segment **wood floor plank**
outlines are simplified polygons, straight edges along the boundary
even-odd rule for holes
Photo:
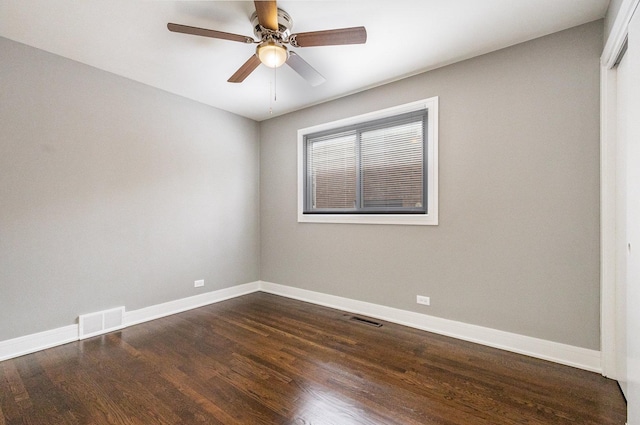
[[[627,409],[616,383],[597,374],[384,322],[376,328],[351,321],[348,313],[262,293],[255,293],[124,329],[115,333],[57,347],[0,363],[0,425],[29,424],[63,425],[182,424],[241,425],[245,424],[336,425],[368,424],[383,425],[516,425],[624,425]]]
[[[218,365],[218,351],[216,357],[208,358],[203,355],[199,355],[198,351],[182,343],[173,345],[168,349],[163,346],[151,345],[138,348],[143,357],[157,365],[162,365],[157,371],[187,394],[199,395],[198,401],[206,407],[217,419],[226,424],[271,423],[272,416],[265,406],[255,402],[253,395],[247,397],[238,393],[247,389],[238,387],[239,383],[233,379],[238,376],[227,377],[226,371]],[[214,400],[215,404],[208,404],[206,400]],[[197,376],[198,380],[192,380],[192,376]],[[179,360],[189,358],[186,362]],[[180,363],[179,367],[173,366]],[[232,416],[231,412],[235,412]]]
[[[11,390],[10,378],[11,370],[16,368],[14,362],[5,361],[0,363],[0,410],[2,410],[3,418],[6,423],[12,423],[13,420],[20,417],[20,413],[18,405],[16,403]]]

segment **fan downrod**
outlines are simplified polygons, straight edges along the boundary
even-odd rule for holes
[[[286,42],[291,32],[293,25],[293,21],[290,15],[285,11],[279,8],[277,9],[278,25],[278,31],[274,31],[267,28],[262,27],[259,22],[257,12],[254,12],[251,16],[250,20],[253,27],[255,36],[258,40],[275,39],[281,42]]]

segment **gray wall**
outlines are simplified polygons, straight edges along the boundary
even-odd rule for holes
[[[102,71],[0,38],[0,301],[0,341],[75,323],[77,315],[122,305],[131,310],[259,279],[259,127],[256,122],[184,99]],[[193,289],[193,280],[205,278],[205,287]]]
[[[262,280],[418,312],[586,348],[599,349],[599,56],[602,50],[603,22],[598,21],[261,123],[261,276]],[[440,224],[436,226],[350,225],[296,223],[296,131],[302,128],[433,96],[440,97],[440,153],[439,158]],[[416,294],[431,296],[431,307],[416,305]]]

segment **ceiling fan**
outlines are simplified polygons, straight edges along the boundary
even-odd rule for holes
[[[167,24],[169,31],[240,42],[250,44],[257,44],[256,52],[229,78],[228,82],[241,83],[262,63],[269,67],[274,68],[281,66],[285,63],[313,86],[317,86],[325,81],[324,77],[295,52],[288,50],[285,44],[298,48],[317,46],[356,44],[365,44],[367,36],[366,30],[363,26],[319,31],[306,32],[291,34],[293,22],[289,14],[278,8],[276,0],[262,1],[254,1],[256,10],[250,18],[257,40],[252,37],[172,23]]]

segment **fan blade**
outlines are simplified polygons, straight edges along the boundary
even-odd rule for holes
[[[290,52],[289,57],[286,62],[289,66],[314,87],[319,85],[325,82],[326,80],[323,76],[304,60],[298,55],[294,52]]]
[[[175,32],[194,35],[214,38],[247,43],[254,43],[254,39],[250,37],[213,30],[194,27],[178,24],[172,23],[168,23],[167,27],[170,31]]]
[[[320,31],[308,32],[293,34],[289,37],[289,42],[292,46],[297,47],[323,46],[332,45],[361,44],[366,43],[367,35],[365,27],[357,27]]]
[[[235,83],[240,83],[244,81],[246,77],[252,73],[260,64],[261,62],[257,55],[254,53],[228,80],[228,82]]]
[[[259,22],[262,27],[275,31],[279,30],[278,20],[277,3],[275,0],[264,1],[256,0],[254,2]]]

